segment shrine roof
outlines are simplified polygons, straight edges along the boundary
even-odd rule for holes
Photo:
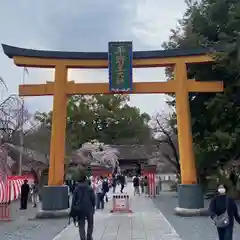
[[[83,52],[59,51],[41,50],[21,48],[13,46],[2,44],[3,52],[10,58],[17,57],[31,57],[40,58],[69,59],[92,60],[108,60],[108,52]],[[175,57],[192,56],[203,55],[215,51],[211,48],[199,48],[195,49],[180,49],[162,50],[140,51],[133,51],[133,59],[145,59],[164,58]]]
[[[30,161],[44,165],[48,166],[48,158],[43,154],[36,151],[35,150],[24,147],[23,149],[19,146],[9,143],[5,143],[6,149],[9,151],[15,152],[19,155],[21,153],[24,155],[22,156],[26,158],[26,161]]]
[[[23,171],[30,171],[32,167],[34,170],[47,168],[48,166],[48,159],[42,154],[34,150],[27,148],[23,148],[23,149],[19,146],[10,143],[6,143],[4,144],[7,150],[9,155],[13,160],[15,164],[14,165],[14,166],[18,166],[19,164],[19,154],[22,153],[23,157],[23,165],[22,167]]]
[[[149,156],[144,145],[108,145],[112,148],[114,148],[118,150],[119,152],[119,156],[118,154],[119,160],[129,160],[127,161],[136,160],[145,160],[147,161]]]

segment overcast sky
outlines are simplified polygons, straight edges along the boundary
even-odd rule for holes
[[[170,32],[170,28],[175,28],[177,21],[183,14],[186,7],[183,0],[123,0],[119,1],[115,0],[47,0],[36,1],[28,0],[0,0],[0,42],[19,47],[48,50],[87,51],[107,51],[109,41],[133,41],[133,46],[134,50],[156,50],[161,49],[162,42],[167,40]],[[0,49],[0,74],[4,79],[8,87],[8,94],[17,93],[18,89],[18,84],[22,83],[22,68],[16,67],[13,63],[13,61],[4,55],[2,49]],[[152,115],[167,108],[165,102],[166,96],[160,95],[139,95],[131,96],[131,104]],[[107,70],[75,70],[69,71],[69,79],[79,82],[108,82],[108,74]],[[134,81],[165,81],[164,68],[157,68],[153,69],[139,69],[134,72]],[[26,103],[31,112],[38,111],[49,111],[52,107],[52,97],[31,97],[26,99]],[[37,69],[29,68],[29,74],[25,79],[25,83],[43,83],[53,79],[53,71],[44,69]]]

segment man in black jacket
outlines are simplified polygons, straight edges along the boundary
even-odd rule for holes
[[[20,206],[20,210],[26,210],[27,208],[28,199],[29,195],[30,189],[27,178],[25,181],[24,179],[24,182],[21,187],[21,191]]]
[[[88,181],[86,181],[86,175],[83,174],[83,175],[79,177],[79,183],[76,187],[73,194],[72,205],[72,209],[77,209],[79,210],[77,214],[77,219],[79,227],[79,231],[80,237],[81,240],[92,240],[93,226],[94,222],[95,202],[95,195],[93,190]],[[87,230],[87,234],[86,236],[85,229],[85,220],[87,220],[88,226]]]

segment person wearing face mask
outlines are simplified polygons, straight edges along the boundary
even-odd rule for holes
[[[233,239],[233,235],[234,219],[240,224],[240,217],[239,215],[237,206],[234,200],[226,195],[226,189],[223,184],[218,187],[218,195],[213,199],[212,200],[209,206],[209,209],[210,215],[215,224],[216,225],[219,238],[219,240],[231,240]]]

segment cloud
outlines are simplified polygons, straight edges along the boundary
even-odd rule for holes
[[[185,6],[184,1],[180,0],[163,1],[155,0],[140,0],[136,11],[136,17],[134,22],[133,33],[138,40],[147,47],[157,49],[161,48],[162,42],[167,40],[171,29],[177,27],[177,22],[183,15],[185,11]]]
[[[2,1],[0,11],[0,41],[7,44],[28,48],[73,51],[107,51],[108,41],[127,40],[133,40],[133,45],[135,50],[143,50],[160,49],[162,42],[168,39],[170,29],[176,27],[176,20],[181,17],[185,9],[184,0],[174,0],[170,1],[164,0],[123,0],[119,1],[105,0],[100,1],[92,0],[73,0],[69,1],[63,0],[59,1],[55,0],[49,1],[45,0],[37,1],[26,0],[22,1],[9,0],[7,1]],[[14,66],[12,60],[7,58],[0,49],[0,61],[1,63],[0,74],[5,80],[9,88],[9,93],[17,93],[18,84],[22,82],[22,69]],[[140,95],[131,97],[131,104],[139,107],[142,111],[146,111],[151,114],[163,108],[167,109],[164,99],[164,95]],[[78,82],[82,81],[95,82],[101,81],[108,82],[108,77],[107,70],[74,70],[69,72],[69,78]],[[158,69],[138,69],[134,71],[134,80],[137,81],[165,80],[164,69],[156,68]],[[29,69],[29,75],[25,79],[25,83],[44,83],[45,81],[54,79],[54,73],[52,70],[40,69]],[[26,103],[31,111],[39,110],[46,111],[52,107],[52,98],[46,97],[26,98]]]

